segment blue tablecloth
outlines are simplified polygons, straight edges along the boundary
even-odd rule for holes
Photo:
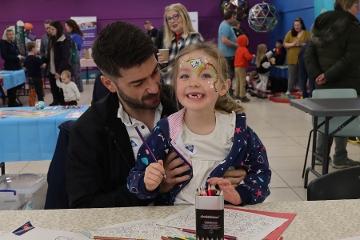
[[[274,78],[282,78],[287,79],[288,77],[288,67],[287,65],[279,66],[275,66],[277,65],[270,67],[270,76]]]
[[[22,84],[25,83],[26,78],[24,70],[20,70],[12,71],[3,70],[1,71],[0,72],[0,76],[3,80],[3,87],[6,91],[7,90]]]
[[[0,108],[0,162],[40,160],[51,160],[55,149],[58,133],[59,131],[58,126],[64,121],[77,119],[89,106],[83,106],[77,109],[66,109],[60,106],[55,107],[48,107],[44,110],[34,110],[34,108],[28,107],[6,108]]]

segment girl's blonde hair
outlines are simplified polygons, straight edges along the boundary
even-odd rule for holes
[[[183,22],[183,34],[187,36],[190,33],[195,32],[194,28],[193,28],[191,20],[187,10],[185,6],[180,3],[174,3],[176,4],[172,4],[165,7],[164,16],[164,28],[163,47],[166,48],[170,48],[171,46],[171,42],[175,35],[176,34],[171,31],[166,18],[166,14],[170,11],[176,11],[180,16]]]
[[[256,67],[259,68],[262,60],[264,57],[266,53],[267,49],[267,48],[266,44],[260,44],[257,46],[256,61]]]
[[[70,80],[71,78],[71,72],[68,70],[64,70],[62,71],[60,76],[65,76],[69,78]]]
[[[176,81],[179,70],[180,63],[179,61],[182,57],[195,51],[203,51],[207,55],[213,59],[217,64],[218,78],[213,85],[216,86],[219,82],[219,80],[222,85],[226,84],[228,68],[227,62],[226,60],[213,43],[205,42],[202,43],[198,43],[190,45],[181,50],[175,59],[172,74],[172,82],[176,91]],[[244,111],[243,107],[239,104],[231,97],[228,92],[224,95],[218,97],[215,107],[216,110],[222,111],[230,113],[233,111],[236,112],[242,112]]]

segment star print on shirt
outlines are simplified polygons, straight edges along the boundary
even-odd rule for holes
[[[256,193],[255,192],[256,197],[261,197],[262,195],[262,193],[259,188]]]

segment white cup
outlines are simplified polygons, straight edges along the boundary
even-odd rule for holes
[[[159,53],[158,54],[158,59],[160,64],[167,63],[168,63],[169,59],[169,49],[158,49]]]

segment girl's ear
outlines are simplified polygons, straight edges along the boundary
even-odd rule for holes
[[[222,84],[222,86],[219,92],[219,95],[222,96],[226,95],[231,86],[231,81],[230,79],[226,79],[224,82],[224,84]]]
[[[107,77],[103,75],[100,78],[102,83],[110,92],[115,93],[117,89],[114,82],[110,79]]]

